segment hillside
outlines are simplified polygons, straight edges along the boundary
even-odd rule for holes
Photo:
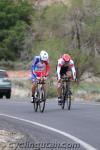
[[[100,1],[96,0],[95,1],[91,0],[87,1],[88,0],[24,0],[26,1],[20,0],[10,0],[8,1],[4,0],[0,2],[0,21],[1,19],[0,26],[0,68],[10,70],[15,74],[16,70],[24,70],[26,73],[26,70],[30,70],[33,56],[39,54],[41,50],[45,50],[49,53],[50,71],[50,75],[48,81],[50,85],[49,87],[50,94],[49,92],[49,97],[56,96],[56,90],[55,86],[56,84],[55,80],[57,59],[64,53],[69,53],[72,57],[75,63],[76,68],[78,73],[78,79],[80,80],[83,75],[88,72],[91,73],[93,77],[96,76],[100,77],[100,16]],[[26,94],[26,96],[31,96],[31,81],[24,82],[20,80],[14,79],[12,81],[13,88],[13,92],[17,97],[18,95],[22,96]],[[84,98],[85,93],[91,93],[94,95],[100,92],[98,82],[99,84],[99,80],[91,80],[91,83],[84,83],[85,78],[82,84],[79,88],[79,92],[78,97],[80,94],[80,88]],[[75,85],[74,90],[78,89]],[[28,91],[25,94],[24,91]]]
[[[33,19],[33,28],[36,34],[35,35],[35,39],[33,53],[34,55],[38,53],[41,49],[46,49],[48,52],[52,61],[51,64],[53,71],[51,72],[54,72],[54,70],[56,63],[55,59],[56,60],[64,53],[70,53],[75,61],[77,67],[79,68],[80,72],[80,76],[82,75],[84,71],[88,71],[88,69],[96,74],[100,73],[100,67],[97,67],[100,62],[100,45],[99,40],[100,34],[99,29],[100,25],[99,10],[100,2],[97,0],[94,3],[92,0],[88,2],[85,0],[79,0],[73,1],[75,0],[65,1],[68,3],[66,4],[70,3],[70,7],[68,7],[68,5],[63,5],[63,3],[57,3],[55,4],[54,5],[55,1],[47,1],[41,0],[43,1],[37,1],[38,5],[47,4],[53,4],[43,9],[37,9],[37,13],[36,11],[35,16]]]
[[[44,6],[42,7],[46,6],[50,6],[51,5],[60,3],[61,5],[61,3],[66,5],[70,5],[70,0],[37,0],[35,3],[36,6]],[[31,1],[32,3],[32,0]]]
[[[92,72],[96,75],[100,75],[100,68],[98,64],[100,64],[100,41],[99,43],[100,35],[100,16],[99,18],[100,10],[99,12],[100,5],[100,1],[96,0],[95,1],[91,0],[88,1],[84,0],[29,0],[23,1],[17,0],[15,1],[11,0],[7,1],[0,1],[0,17],[1,21],[0,26],[0,66],[7,67],[13,69],[30,69],[32,57],[37,54],[43,49],[47,50],[49,54],[51,70],[51,76],[55,74],[55,70],[57,59],[64,53],[70,53],[75,62],[76,68],[80,69],[79,70],[79,77],[86,71]],[[39,6],[45,6],[41,10]]]

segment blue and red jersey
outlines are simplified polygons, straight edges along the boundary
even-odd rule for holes
[[[49,62],[48,61],[44,61],[42,64],[40,56],[35,56],[32,61],[32,68],[31,66],[32,74],[32,78],[34,78],[42,76],[48,76],[50,67],[49,66]]]

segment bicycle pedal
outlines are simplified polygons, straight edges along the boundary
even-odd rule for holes
[[[41,100],[39,101],[41,102],[45,101],[43,100],[45,99]]]
[[[62,105],[62,102],[60,101],[58,101],[58,105]]]
[[[70,95],[72,95],[72,92],[70,91],[67,93]]]
[[[33,103],[34,103],[34,97],[32,95],[30,102]]]
[[[39,100],[40,104],[43,100]]]

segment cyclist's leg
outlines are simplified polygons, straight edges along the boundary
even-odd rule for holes
[[[34,96],[37,85],[33,83],[32,86],[32,95],[31,102],[34,102],[35,98],[35,96]]]
[[[35,79],[33,75],[32,77],[32,97],[31,101],[33,104],[35,97],[36,96],[34,96],[37,85],[36,82],[36,77]]]
[[[58,101],[62,100],[61,99],[61,82],[57,81],[57,91]]]
[[[61,87],[61,83],[58,82],[57,89],[58,99],[58,103],[61,103],[61,93],[62,95]],[[68,69],[67,65],[66,67],[61,67],[60,73],[61,77],[62,78],[65,74],[66,76],[66,72]]]
[[[37,85],[36,83],[32,83],[32,97],[34,97],[35,92]]]
[[[48,92],[47,85],[45,84],[43,84],[43,89],[45,93],[45,97],[47,97],[47,90]]]
[[[69,83],[68,81],[67,84],[68,89],[72,95],[71,89],[71,85],[72,73],[71,69],[68,67],[66,67],[66,72],[65,73],[69,79]]]
[[[60,82],[57,78],[57,92],[58,100],[58,104],[61,104],[61,93],[62,95],[61,90],[61,80]],[[64,74],[64,67],[62,67],[60,73],[61,78]]]
[[[68,89],[70,96],[72,94],[71,87],[71,81],[69,81],[70,82],[67,82]]]
[[[33,74],[32,76],[32,97],[34,97],[35,92],[37,85],[37,80],[34,76]],[[39,77],[41,76],[41,72],[39,71],[35,71],[35,72],[38,78]]]

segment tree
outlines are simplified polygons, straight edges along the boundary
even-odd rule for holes
[[[9,60],[7,59],[13,60],[17,60],[15,59],[20,58],[21,51],[25,51],[24,46],[22,45],[26,44],[24,42],[27,35],[30,30],[31,26],[31,16],[33,12],[33,8],[29,5],[27,1],[16,1],[12,0],[6,1],[8,0],[2,0],[4,1],[0,1],[0,59],[2,59]],[[30,36],[31,38],[31,35]]]

